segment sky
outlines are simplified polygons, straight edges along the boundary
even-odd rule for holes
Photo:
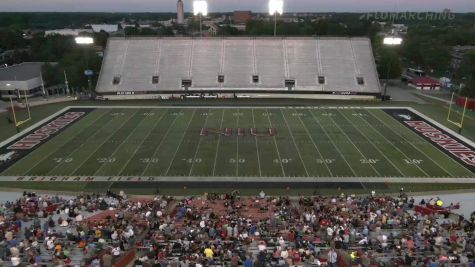
[[[455,12],[475,12],[475,0],[284,0],[284,11],[289,12],[355,12],[378,11],[430,11],[441,12],[444,8],[448,8]],[[0,12],[25,11],[23,12],[42,11],[79,12],[176,12],[176,0],[0,0]],[[209,11],[214,12],[240,10],[250,10],[256,12],[266,12],[267,8],[267,0],[208,0]],[[184,2],[186,11],[191,11],[192,0],[183,0]]]

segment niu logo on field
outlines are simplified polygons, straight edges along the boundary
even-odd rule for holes
[[[276,128],[266,128],[262,131],[260,131],[256,128],[223,128],[219,129],[215,128],[201,128],[200,135],[200,136],[217,135],[231,136],[235,135],[239,136],[243,136],[247,135],[248,132],[250,136],[260,137],[271,137],[276,136],[277,132]]]

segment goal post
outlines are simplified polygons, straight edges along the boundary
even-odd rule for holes
[[[458,131],[460,135],[462,130],[468,102],[468,97],[465,97],[464,106],[463,105],[463,110],[460,121],[455,121],[451,118],[453,117],[452,114],[453,112],[452,107],[454,104],[454,100],[455,92],[453,92],[451,98],[449,105],[449,108],[447,117],[447,121],[452,124],[458,127],[459,131]]]
[[[24,94],[25,104],[25,105],[27,112],[27,116],[25,119],[19,120],[17,118],[17,113],[15,109],[15,106],[13,102],[13,99],[10,95],[11,110],[13,117],[14,124],[18,133],[20,131],[19,127],[25,123],[31,120],[31,114],[28,99],[28,97],[25,90]],[[19,91],[18,94],[19,100],[21,100],[21,94]]]

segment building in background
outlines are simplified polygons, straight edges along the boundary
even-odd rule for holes
[[[93,30],[93,32],[101,32],[103,31],[109,33],[114,33],[118,31],[118,24],[92,24],[91,26]]]
[[[182,25],[184,24],[184,5],[182,0],[178,0],[177,5],[177,24]]]
[[[27,62],[0,69],[0,98],[5,99],[14,98],[18,98],[18,90],[23,97],[25,92],[28,97],[39,96],[43,96],[42,87],[43,83],[41,75],[41,68],[44,63],[42,62]]]
[[[232,19],[234,24],[241,25],[245,25],[247,22],[248,21],[252,19],[252,12],[250,11],[234,11],[233,17]]]
[[[431,78],[426,76],[421,76],[423,77],[418,77],[414,78],[408,82],[408,85],[415,88],[419,90],[440,90],[441,85],[440,82]]]
[[[216,36],[218,34],[219,30],[219,26],[212,22],[205,22],[207,23],[203,23],[208,27],[208,34],[211,36]]]
[[[456,46],[452,47],[451,56],[451,67],[454,71],[455,70],[459,69],[463,59],[466,53],[470,51],[475,51],[475,46],[466,45],[464,46]]]
[[[46,30],[45,32],[45,36],[51,35],[55,35],[55,34],[59,35],[68,36],[77,36],[83,33],[92,33],[92,30],[88,29],[70,29],[66,28],[64,29]]]

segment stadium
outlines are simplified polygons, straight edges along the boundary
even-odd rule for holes
[[[195,188],[205,190],[218,183],[223,190],[259,188],[278,189],[354,188],[365,191],[381,187],[389,189],[389,185],[441,183],[463,186],[475,182],[474,143],[412,107],[392,105],[379,105],[383,95],[376,69],[370,40],[366,38],[227,37],[223,38],[125,38],[115,37],[108,40],[96,88],[97,101],[85,106],[78,102],[58,110],[0,144],[2,180],[9,182],[55,181],[84,183],[93,188],[102,183],[109,189],[124,187],[131,181],[140,190]],[[333,106],[326,104],[319,106],[306,101],[340,101]],[[266,105],[272,99],[280,102]],[[177,107],[166,103],[181,103]]]

